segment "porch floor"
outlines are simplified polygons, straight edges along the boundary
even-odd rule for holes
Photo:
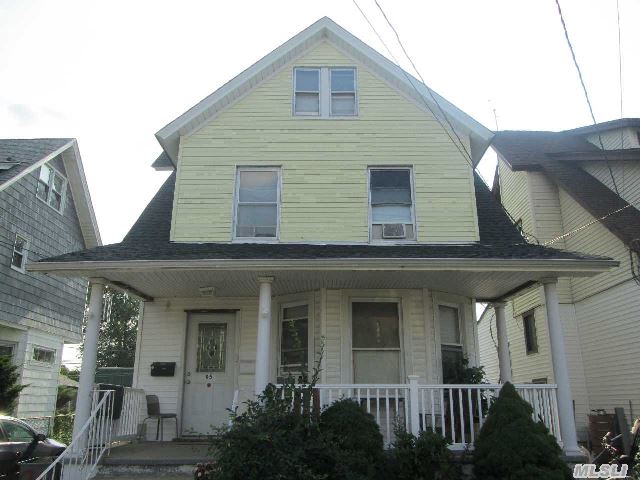
[[[145,442],[133,443],[115,447],[111,449],[110,455],[104,457],[101,463],[103,465],[182,465],[191,465],[195,466],[197,463],[209,461],[212,459],[208,451],[210,445],[205,442],[150,442]]]

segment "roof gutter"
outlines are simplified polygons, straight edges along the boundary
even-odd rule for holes
[[[141,272],[159,270],[225,270],[246,271],[263,270],[276,271],[307,270],[395,271],[399,270],[408,271],[523,271],[555,273],[569,275],[591,276],[619,266],[619,262],[609,259],[506,259],[426,258],[399,259],[389,258],[348,258],[324,259],[219,259],[96,261],[56,262],[40,262],[27,264],[27,271],[51,273],[67,273],[93,271],[118,271]]]

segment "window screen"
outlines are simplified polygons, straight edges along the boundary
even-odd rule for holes
[[[352,307],[352,339],[354,378],[354,383],[388,383],[392,384],[400,382],[401,363],[401,355],[398,304],[389,302],[353,302]]]
[[[278,221],[278,203],[279,199],[278,190],[278,170],[238,170],[238,186],[236,216],[236,237],[276,237]]]

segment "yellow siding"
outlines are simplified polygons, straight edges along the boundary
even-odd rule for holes
[[[330,44],[322,42],[301,58],[288,65],[195,133],[181,140],[172,231],[174,241],[229,241],[232,237],[234,179],[237,166],[282,166],[280,240],[287,242],[312,241],[368,242],[368,224],[367,167],[373,165],[405,165],[414,166],[418,241],[423,242],[465,242],[478,240],[478,233],[472,173],[471,169],[437,121],[361,65],[347,57]],[[314,119],[294,118],[291,113],[293,69],[294,65],[311,66],[355,65],[358,70],[359,117],[352,119]]]

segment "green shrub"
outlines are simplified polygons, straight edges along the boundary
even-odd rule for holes
[[[548,431],[542,422],[535,422],[532,418],[533,408],[518,395],[513,385],[506,383],[501,390],[498,398],[489,409],[489,413],[475,443],[474,462],[474,473],[478,480],[540,479],[551,480],[572,479],[571,472],[561,457],[561,450],[555,439]]]
[[[74,418],[74,414],[57,414],[54,418],[52,438],[67,445],[71,443],[72,438]]]
[[[453,463],[452,453],[448,448],[450,441],[438,434],[429,430],[421,432],[418,437],[408,432],[401,426],[395,429],[395,440],[391,448],[387,453],[386,457],[385,478],[397,480],[431,480],[435,479],[448,480],[459,478],[460,474],[458,466]]]
[[[12,364],[10,358],[4,356],[0,356],[0,414],[5,414],[9,415],[12,413],[20,393],[27,385],[19,385],[19,375],[17,372],[17,366]]]
[[[335,402],[321,413],[319,427],[323,441],[335,460],[332,469],[320,470],[331,478],[340,479],[364,479],[373,478],[379,470],[382,461],[384,448],[383,437],[373,416],[365,411],[356,401],[349,399],[344,399]]]

